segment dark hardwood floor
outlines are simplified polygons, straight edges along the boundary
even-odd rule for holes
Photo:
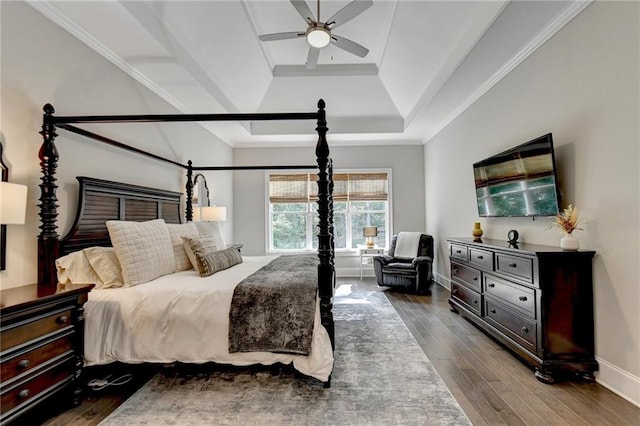
[[[431,296],[421,296],[379,289],[372,278],[366,278],[362,281],[355,279],[339,279],[338,284],[362,285],[374,291],[384,291],[473,424],[480,425],[640,425],[640,409],[598,384],[569,381],[551,385],[542,384],[534,378],[532,370],[466,320],[449,310],[448,299],[450,292],[435,284]],[[40,420],[44,425],[96,425],[163,367],[153,366],[132,366],[118,365],[115,370],[111,367],[88,369],[86,379],[103,378],[112,373],[112,378],[129,373],[133,374],[133,380],[126,385],[109,387],[97,392],[88,390],[87,396],[79,406],[62,411],[48,408],[39,413],[58,412],[54,417]]]

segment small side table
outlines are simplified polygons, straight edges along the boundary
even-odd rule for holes
[[[41,290],[33,284],[0,291],[0,360],[2,376],[0,380],[1,398],[0,424],[17,423],[16,419],[31,410],[35,410],[40,402],[58,395],[69,397],[74,405],[79,405],[82,391],[81,378],[83,362],[84,340],[84,305],[94,284],[58,284],[57,288]]]
[[[371,260],[371,258],[375,256],[384,254],[384,248],[382,248],[375,246],[372,248],[370,248],[365,245],[358,245],[359,254],[360,260],[360,278],[362,281],[363,275],[363,265],[368,264]]]

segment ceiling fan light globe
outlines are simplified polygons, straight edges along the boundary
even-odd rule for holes
[[[321,26],[314,26],[307,31],[306,36],[307,41],[309,45],[316,48],[320,48],[324,47],[328,45],[331,39],[331,35],[329,31],[325,28]]]

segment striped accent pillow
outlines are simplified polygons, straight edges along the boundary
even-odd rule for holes
[[[195,253],[198,265],[197,269],[202,277],[210,276],[217,272],[227,269],[242,262],[242,258],[240,252],[235,248],[231,247],[226,249],[212,252],[197,252]]]
[[[195,252],[212,252],[224,249],[224,246],[219,246],[217,241],[211,236],[207,235],[198,235],[191,237],[182,237],[184,249],[193,267],[197,270],[199,270]]]

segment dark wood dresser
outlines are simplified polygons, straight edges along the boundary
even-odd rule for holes
[[[81,385],[80,378],[83,362],[84,330],[83,304],[87,301],[88,293],[94,286],[93,284],[59,284],[56,289],[40,294],[36,284],[4,290],[0,292],[0,359],[1,371],[0,386],[1,412],[0,423],[4,424],[15,423],[33,407],[55,396],[60,396],[75,404],[79,403],[81,395]]]
[[[528,244],[510,245],[505,241],[485,239],[481,242],[475,242],[470,238],[449,238],[451,274],[451,297],[449,302],[453,311],[458,312],[535,368],[535,375],[541,382],[552,383],[560,376],[571,374],[592,381],[598,368],[594,353],[594,328],[592,262],[595,251],[563,251],[556,247]]]

